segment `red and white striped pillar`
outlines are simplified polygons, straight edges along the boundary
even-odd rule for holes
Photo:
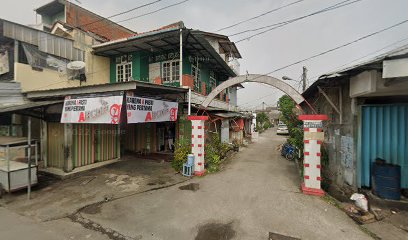
[[[321,145],[324,139],[323,125],[323,121],[328,119],[327,115],[300,115],[299,119],[303,121],[304,133],[304,181],[301,186],[303,193],[311,195],[323,196],[324,192],[321,188]]]
[[[191,142],[192,146],[192,153],[195,157],[194,164],[194,174],[198,176],[202,176],[205,172],[204,163],[205,147],[204,149],[205,143],[205,121],[208,120],[208,116],[188,116],[188,120],[191,120],[192,124],[192,138]]]

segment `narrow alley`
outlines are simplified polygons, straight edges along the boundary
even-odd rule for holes
[[[267,239],[269,232],[304,239],[327,239],[328,235],[332,239],[371,239],[342,211],[327,203],[323,199],[302,194],[299,189],[300,181],[294,162],[290,162],[283,158],[276,149],[278,144],[284,141],[284,137],[276,136],[274,130],[269,130],[260,136],[259,142],[252,144],[245,148],[219,173],[199,178],[195,178],[188,182],[167,188],[125,198],[95,206],[80,212],[81,218],[87,222],[94,222],[101,226],[106,226],[126,236],[138,239]],[[195,187],[190,190],[181,190],[186,184],[195,183]]]

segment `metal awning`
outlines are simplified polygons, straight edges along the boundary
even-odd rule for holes
[[[55,89],[45,90],[26,92],[27,99],[62,99],[66,96],[82,95],[111,93],[125,91],[131,91],[135,94],[141,96],[156,96],[154,97],[163,96],[175,95],[179,96],[181,93],[185,98],[184,94],[188,92],[188,89],[155,84],[146,82],[138,81],[131,81],[127,82],[111,83],[104,84],[84,86],[73,87],[69,88]]]
[[[222,48],[222,53],[231,55],[235,57],[236,58],[242,58],[242,57],[236,46],[234,42],[228,41],[220,41],[219,43],[220,45],[221,50]]]
[[[27,144],[28,142],[28,138],[24,137],[5,136],[0,136],[0,147],[5,147],[9,146],[20,145]]]
[[[227,113],[217,113],[213,114],[213,115],[224,118],[229,118],[244,117],[239,113],[225,112]]]
[[[110,57],[117,56],[123,54],[141,51],[152,53],[153,55],[172,51],[179,51],[180,35],[180,29],[182,29],[183,39],[183,49],[189,55],[205,59],[208,59],[208,65],[212,67],[216,71],[223,73],[228,77],[232,77],[236,76],[235,72],[228,65],[205,38],[205,33],[198,30],[186,29],[181,24],[177,25],[176,24],[169,27],[149,32],[139,34],[132,37],[116,40],[93,46],[94,54],[99,56]],[[226,41],[222,41],[223,47],[220,48],[230,49],[234,52],[239,53],[234,44],[228,47]],[[240,57],[242,55],[236,55]]]
[[[55,104],[61,103],[64,101],[60,100],[56,100],[52,101],[28,101],[23,103],[7,105],[0,105],[0,113],[19,112],[17,111],[29,110],[47,106]]]

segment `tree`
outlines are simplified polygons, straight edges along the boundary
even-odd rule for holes
[[[279,107],[279,109],[281,112],[280,120],[284,122],[287,126],[289,131],[289,137],[288,142],[296,147],[302,151],[303,149],[303,134],[302,121],[298,120],[298,117],[296,113],[296,104],[289,96],[285,95],[280,98],[278,103]]]
[[[268,116],[265,112],[260,112],[262,113],[258,113],[256,117],[257,125],[258,126],[263,129],[269,128],[271,125],[270,120]]]

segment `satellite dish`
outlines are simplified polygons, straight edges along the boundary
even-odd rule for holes
[[[86,65],[85,62],[81,61],[74,61],[67,64],[67,69],[74,70],[80,70],[86,67],[84,66]]]

